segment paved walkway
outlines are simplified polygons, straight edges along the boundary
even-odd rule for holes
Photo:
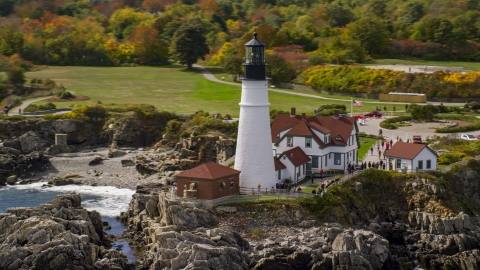
[[[269,88],[269,91],[274,92],[291,95],[301,96],[305,97],[321,99],[328,100],[348,102],[352,100],[347,98],[346,99],[332,98],[321,96],[309,94],[295,92],[291,91],[276,89]],[[216,82],[226,84],[233,85],[241,87],[243,85],[238,83],[228,82],[221,80],[217,79],[212,73],[200,65],[194,64],[193,67],[199,70],[206,79]],[[396,104],[402,105],[409,104],[411,103],[399,102],[394,102],[372,101],[362,101],[362,103],[389,105]],[[449,106],[463,106],[465,103],[448,103],[444,102],[443,104]],[[436,105],[440,105],[440,102],[427,102],[426,104]]]
[[[23,112],[26,107],[32,103],[34,103],[34,102],[50,98],[50,96],[46,97],[44,97],[35,99],[27,100],[23,100],[21,105],[19,106],[13,107],[15,108],[10,109],[8,115],[11,116],[15,115],[19,115],[19,109],[23,110],[21,111]]]

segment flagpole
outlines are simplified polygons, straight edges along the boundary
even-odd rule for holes
[[[353,99],[351,96],[351,103],[350,101],[351,109],[351,118],[353,115]]]

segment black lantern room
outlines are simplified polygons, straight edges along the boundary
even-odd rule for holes
[[[258,33],[254,32],[254,38],[245,44],[245,62],[243,63],[244,69],[244,79],[249,80],[266,80],[266,72],[265,53],[265,49],[266,45],[257,39],[257,34]]]

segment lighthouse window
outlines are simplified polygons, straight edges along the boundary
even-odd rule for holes
[[[312,138],[305,138],[305,147],[310,148],[312,147]]]
[[[291,137],[287,137],[287,147],[293,147],[293,138]]]

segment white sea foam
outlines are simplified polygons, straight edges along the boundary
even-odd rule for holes
[[[103,216],[116,217],[123,211],[127,211],[129,203],[135,191],[130,189],[121,189],[110,186],[90,186],[68,185],[64,186],[42,187],[47,182],[38,182],[40,183],[35,183],[24,185],[7,186],[6,189],[14,189],[41,192],[48,192],[48,191],[66,194],[74,192],[78,193],[82,195],[82,206],[89,210],[94,210],[99,212]]]

